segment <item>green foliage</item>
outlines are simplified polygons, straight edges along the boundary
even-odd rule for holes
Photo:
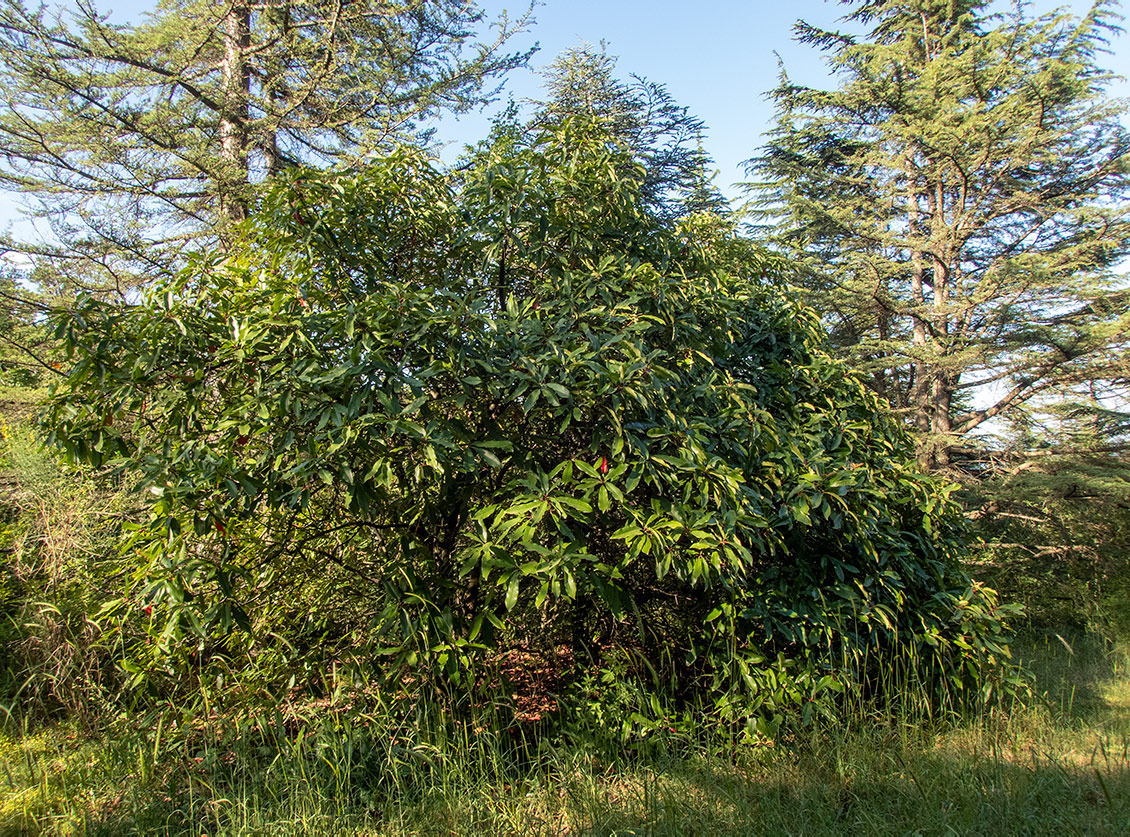
[[[355,174],[294,173],[269,192],[243,243],[228,257],[203,260],[132,309],[108,307],[90,298],[56,320],[72,366],[45,414],[50,440],[76,459],[114,468],[151,499],[151,514],[122,545],[133,576],[114,618],[149,621],[153,642],[132,653],[136,687],[209,689],[251,665],[258,680],[211,693],[217,701],[257,701],[284,685],[329,693],[370,683],[396,691],[403,679],[461,693],[478,688],[491,661],[508,648],[572,649],[578,659],[600,661],[610,647],[646,687],[685,701],[709,692],[720,717],[772,725],[798,706],[806,718],[844,689],[880,692],[884,662],[909,654],[922,684],[959,702],[987,695],[1005,655],[1002,608],[959,570],[960,518],[945,486],[915,471],[903,430],[824,348],[817,317],[761,278],[783,269],[706,216],[673,231],[642,208],[638,184],[613,138],[583,122],[568,121],[553,131],[482,157],[456,179],[440,174],[418,153],[404,149]]]
[[[531,102],[536,108],[531,123],[536,130],[544,130],[570,118],[596,120],[627,150],[633,164],[643,167],[639,193],[643,204],[656,214],[669,220],[699,211],[725,215],[729,205],[707,174],[712,162],[702,145],[706,124],[676,103],[665,86],[634,74],[625,80],[615,76],[617,59],[607,53],[603,42],[598,52],[587,45],[566,50],[543,70],[547,99]]]
[[[431,707],[406,728],[383,713],[364,713],[338,705],[312,707],[300,722],[278,716],[218,729],[187,742],[135,715],[99,737],[82,736],[73,726],[61,725],[23,735],[0,735],[0,830],[7,834],[223,834],[410,835],[439,832],[472,835],[582,833],[903,835],[909,833],[1118,834],[1130,815],[1130,689],[1126,657],[1069,634],[1072,653],[1056,639],[1016,649],[1033,663],[1043,701],[939,729],[907,714],[850,716],[747,745],[712,729],[668,722],[655,730],[649,746],[600,748],[588,737],[521,738],[511,729],[475,728]]]
[[[1113,2],[1098,2],[1081,21],[1059,13],[1030,18],[1025,3],[1000,16],[981,0],[858,0],[847,18],[866,32],[857,36],[797,24],[798,39],[825,52],[839,83],[832,91],[802,87],[784,76],[772,94],[778,105],[778,127],[752,165],[758,204],[772,239],[802,266],[801,277],[845,356],[868,374],[870,385],[910,419],[919,434],[923,466],[959,465],[979,444],[972,431],[1069,393],[1079,399],[1088,387],[1125,396],[1128,319],[1125,284],[1116,273],[1130,246],[1129,179],[1124,104],[1103,95],[1112,78],[1097,62],[1117,17]]]
[[[0,386],[24,388],[43,386],[52,369],[49,359],[53,345],[45,323],[48,306],[42,294],[32,290],[32,276],[0,261]]]
[[[1029,621],[1040,628],[1070,626],[1077,629],[1087,627],[1123,639],[1130,635],[1130,480],[1125,454],[1103,453],[1096,442],[1094,452],[1057,453],[1053,448],[1029,455],[1010,467],[1003,467],[983,482],[969,484],[963,500],[972,509],[973,531],[980,542],[974,554],[979,559],[978,576],[1001,591],[1010,600],[1023,604]]]
[[[504,42],[527,21],[499,18],[487,33],[483,11],[464,0],[328,3],[169,0],[130,24],[113,23],[89,3],[68,4],[66,11],[6,0],[0,6],[0,82],[7,94],[0,108],[0,185],[29,196],[29,208],[50,223],[51,238],[12,246],[37,257],[51,257],[57,269],[90,286],[128,292],[131,281],[182,266],[184,250],[214,248],[225,223],[244,216],[258,181],[292,165],[348,163],[401,141],[423,140],[427,121],[441,111],[465,112],[491,100],[491,82],[529,57],[505,51]]]
[[[111,487],[97,485],[88,474],[60,468],[55,458],[42,450],[27,414],[18,416],[19,390],[6,390],[0,429],[0,698],[0,725],[13,718],[26,720],[60,712],[87,723],[98,723],[120,688],[120,674],[115,661],[119,632],[106,632],[95,618],[102,606],[122,593],[112,559],[120,521],[130,513],[128,499]]]

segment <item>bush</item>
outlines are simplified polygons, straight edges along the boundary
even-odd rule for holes
[[[807,712],[844,687],[868,693],[917,681],[952,697],[977,693],[1006,652],[996,599],[960,571],[961,523],[947,486],[915,471],[911,444],[859,381],[825,351],[818,319],[778,284],[784,268],[710,217],[693,217],[674,230],[643,210],[628,161],[597,129],[573,122],[515,148],[480,154],[455,175],[441,174],[416,152],[401,151],[356,174],[297,172],[270,190],[240,247],[198,264],[133,309],[87,300],[56,321],[72,365],[45,418],[51,440],[76,459],[120,468],[152,502],[152,514],[125,544],[136,575],[118,613],[153,620],[152,665],[138,670],[137,684],[171,689],[254,671],[217,695],[254,701],[287,687],[325,693],[347,682],[448,690],[484,683],[503,650],[521,648],[547,659],[565,647],[580,666],[614,651],[671,698],[709,698],[722,715],[772,717],[799,705]],[[901,683],[889,679],[893,658],[908,661]]]
[[[0,726],[15,716],[28,721],[54,713],[65,713],[86,722],[95,722],[120,684],[115,657],[116,631],[107,635],[95,618],[102,606],[120,596],[121,584],[115,577],[115,544],[122,519],[129,515],[128,498],[106,486],[101,486],[88,474],[60,468],[56,459],[42,450],[27,416],[29,403],[38,394],[20,390],[5,390],[0,416],[0,694]]]
[[[1037,629],[1095,629],[1113,639],[1130,638],[1130,472],[1125,454],[1102,452],[1102,444],[1092,440],[1076,452],[1017,458],[980,481],[969,480],[963,498],[974,521],[972,530],[979,540],[978,570],[1013,601],[1023,603],[1029,627]]]

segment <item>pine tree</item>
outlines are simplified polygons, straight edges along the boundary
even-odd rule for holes
[[[404,139],[419,140],[427,119],[441,110],[464,111],[491,99],[490,80],[525,61],[529,55],[506,52],[503,45],[517,27],[502,18],[488,39],[477,41],[475,31],[484,21],[481,10],[463,0],[414,0],[393,4],[368,0],[346,4],[311,0],[167,0],[140,25],[115,25],[84,1],[65,15],[51,17],[45,8],[30,9],[20,0],[2,0],[0,20],[0,184],[25,194],[34,213],[52,224],[54,244],[29,249],[86,266],[103,279],[166,271],[178,263],[186,247],[211,247],[226,224],[246,217],[256,183],[293,164],[351,163]]]
[[[1110,78],[1096,63],[1116,20],[1112,3],[1102,0],[1081,20],[1058,14],[1030,19],[1021,3],[1007,16],[989,14],[987,3],[976,0],[868,0],[854,3],[846,21],[868,30],[863,38],[797,24],[798,39],[825,51],[841,83],[834,91],[796,86],[784,73],[773,95],[778,105],[778,128],[750,166],[756,203],[766,228],[780,225],[774,241],[797,259],[805,284],[844,351],[866,370],[875,389],[909,417],[921,435],[920,460],[925,468],[951,466],[974,430],[1060,395],[1127,380],[1128,295],[1114,270],[1130,249],[1130,133],[1119,123],[1120,105],[1103,97]]]
[[[642,169],[641,194],[646,205],[660,217],[669,220],[697,211],[726,213],[729,206],[708,175],[712,161],[702,146],[706,124],[676,102],[665,86],[634,74],[624,80],[616,75],[617,58],[608,54],[603,44],[598,51],[586,45],[564,51],[543,72],[547,98],[532,103],[536,108],[532,130],[551,128],[572,117],[592,118],[602,123],[611,137],[627,149],[634,164]]]

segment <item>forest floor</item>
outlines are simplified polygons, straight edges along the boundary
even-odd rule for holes
[[[818,726],[759,747],[711,745],[675,735],[648,751],[609,760],[583,748],[543,743],[536,757],[519,764],[498,746],[476,746],[453,754],[406,746],[404,759],[383,769],[338,748],[331,755],[315,746],[288,754],[238,754],[207,749],[178,757],[165,757],[149,735],[91,736],[66,723],[0,736],[0,834],[320,835],[419,834],[485,835],[866,834],[1118,835],[1130,833],[1130,674],[1126,650],[1086,635],[1032,634],[1013,647],[1034,677],[1034,698],[1024,707],[938,728],[878,717]]]

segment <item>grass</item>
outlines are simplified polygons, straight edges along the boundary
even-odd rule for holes
[[[124,728],[104,737],[89,737],[66,723],[0,738],[0,834],[364,835],[371,834],[593,834],[1123,834],[1130,830],[1130,678],[1126,654],[1089,636],[1031,636],[1017,647],[1036,677],[1037,700],[1010,713],[999,712],[951,727],[930,729],[898,717],[855,718],[849,723],[809,729],[777,742],[731,749],[719,740],[676,734],[614,759],[599,747],[546,742],[517,749],[504,736],[455,734],[441,740],[403,742],[385,733],[312,730],[263,746],[245,736],[221,746],[165,745]]]
[[[661,731],[632,749],[617,748],[598,730],[574,729],[570,740],[515,741],[512,730],[478,735],[456,724],[424,724],[425,737],[412,737],[377,718],[366,728],[336,728],[333,716],[286,733],[230,731],[212,737],[159,734],[148,719],[122,719],[110,729],[94,735],[73,721],[20,729],[0,715],[0,836],[29,834],[319,835],[434,834],[476,835],[779,834],[1130,834],[1130,648],[1112,646],[1093,635],[1047,632],[1012,646],[1035,677],[1035,698],[1026,706],[943,726],[854,707],[836,723],[798,730],[777,740],[734,748],[719,736],[692,730]],[[58,562],[85,560],[89,519],[119,514],[113,505],[63,493],[54,504],[42,499],[71,488],[15,423],[3,432],[0,483],[22,515],[0,531],[0,549],[39,539],[34,577],[94,578],[89,572],[53,572]],[[38,657],[38,683],[80,682],[83,667],[99,662],[81,638],[71,637],[56,647],[78,649],[69,658]],[[93,717],[91,693],[21,688],[19,700],[42,707],[65,707],[70,718]],[[79,615],[91,609],[81,588],[62,597]],[[57,634],[69,625],[60,618],[50,625]]]

